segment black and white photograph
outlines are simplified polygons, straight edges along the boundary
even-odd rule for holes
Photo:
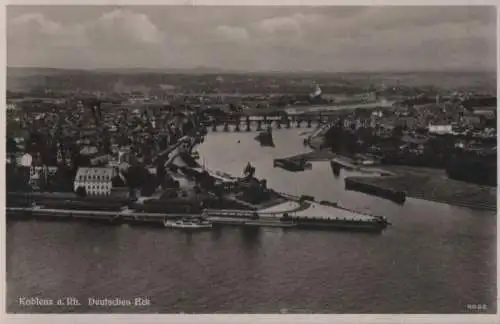
[[[482,315],[497,314],[497,7],[493,6],[441,6],[141,5],[6,5],[6,38],[5,311],[10,314],[456,314]]]

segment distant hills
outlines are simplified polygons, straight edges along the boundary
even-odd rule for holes
[[[436,71],[396,72],[341,72],[307,71],[287,72],[283,71],[253,72],[226,70],[201,66],[192,69],[164,68],[155,69],[151,68],[107,68],[86,70],[82,69],[67,69],[32,67],[7,67],[7,89],[14,91],[23,91],[36,88],[48,88],[56,90],[88,89],[106,91],[114,89],[118,83],[133,87],[144,87],[155,89],[162,84],[167,84],[191,91],[205,91],[208,84],[210,89],[215,89],[220,92],[247,89],[251,92],[258,93],[269,91],[271,85],[280,84],[280,91],[304,91],[309,94],[311,84],[318,83],[326,94],[353,88],[367,89],[376,86],[384,86],[388,88],[399,87],[432,87],[444,89],[465,89],[471,91],[476,89],[485,90],[489,92],[496,92],[496,73],[480,71],[450,71],[440,72]],[[223,76],[223,83],[217,81],[216,76]]]
[[[268,75],[272,74],[289,75],[295,75],[299,74],[312,75],[316,74],[325,75],[361,75],[365,74],[378,75],[393,75],[416,74],[496,74],[496,71],[462,70],[436,71],[428,70],[430,71],[354,71],[350,72],[342,71],[337,72],[329,71],[300,70],[298,71],[251,71],[224,69],[202,66],[192,68],[142,68],[138,67],[134,68],[107,68],[85,69],[69,69],[41,67],[7,67],[7,74],[11,76],[46,75],[74,74],[93,73],[133,74],[147,74],[151,73],[158,74],[247,74]]]
[[[243,71],[234,71],[205,67],[198,67],[190,69],[170,68],[108,68],[86,69],[65,69],[55,68],[33,67],[7,67],[7,74],[11,76],[49,75],[76,74],[102,73],[119,74],[208,74],[231,73],[247,73]]]

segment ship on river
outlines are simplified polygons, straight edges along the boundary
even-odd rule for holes
[[[307,217],[303,218],[292,218],[292,221],[296,222],[298,228],[325,230],[341,230],[352,231],[375,232],[379,232],[387,228],[390,224],[384,217],[378,216],[374,216],[370,219],[343,218],[332,215],[332,216],[324,218]]]
[[[185,219],[175,220],[163,220],[163,223],[164,227],[169,228],[188,230],[194,230],[211,229],[213,224],[209,221],[203,218],[192,218],[194,219],[187,218],[183,218]]]
[[[273,147],[275,146],[272,133],[272,129],[269,127],[268,129],[259,133],[255,138],[259,142],[261,146]]]
[[[275,167],[279,167],[288,171],[295,172],[301,171],[305,171],[306,169],[310,169],[312,168],[312,164],[304,159],[294,159],[285,158],[281,159],[274,159],[273,162],[273,166]]]

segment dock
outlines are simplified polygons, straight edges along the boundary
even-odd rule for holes
[[[110,224],[129,224],[163,226],[165,220],[176,220],[186,218],[195,218],[204,217],[214,225],[248,226],[257,227],[275,227],[286,228],[299,227],[313,223],[315,227],[330,229],[340,228],[348,224],[352,227],[360,228],[366,226],[379,228],[381,218],[352,211],[333,204],[324,204],[312,201],[303,201],[293,199],[271,207],[259,210],[230,210],[206,209],[201,213],[196,214],[182,213],[145,213],[127,209],[119,211],[71,210],[42,208],[41,206],[27,207],[6,207],[8,220],[32,219],[86,221],[95,221]]]

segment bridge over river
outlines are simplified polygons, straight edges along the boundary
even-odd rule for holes
[[[303,127],[311,128],[313,126],[319,129],[326,125],[331,125],[339,121],[339,116],[318,114],[318,115],[311,114],[311,115],[272,116],[261,115],[243,116],[238,115],[225,117],[203,122],[204,126],[209,130],[216,132],[221,128],[224,132],[233,131],[237,132],[242,131],[260,131],[264,129],[271,128],[279,129],[284,128],[288,129],[294,127],[298,128]]]

